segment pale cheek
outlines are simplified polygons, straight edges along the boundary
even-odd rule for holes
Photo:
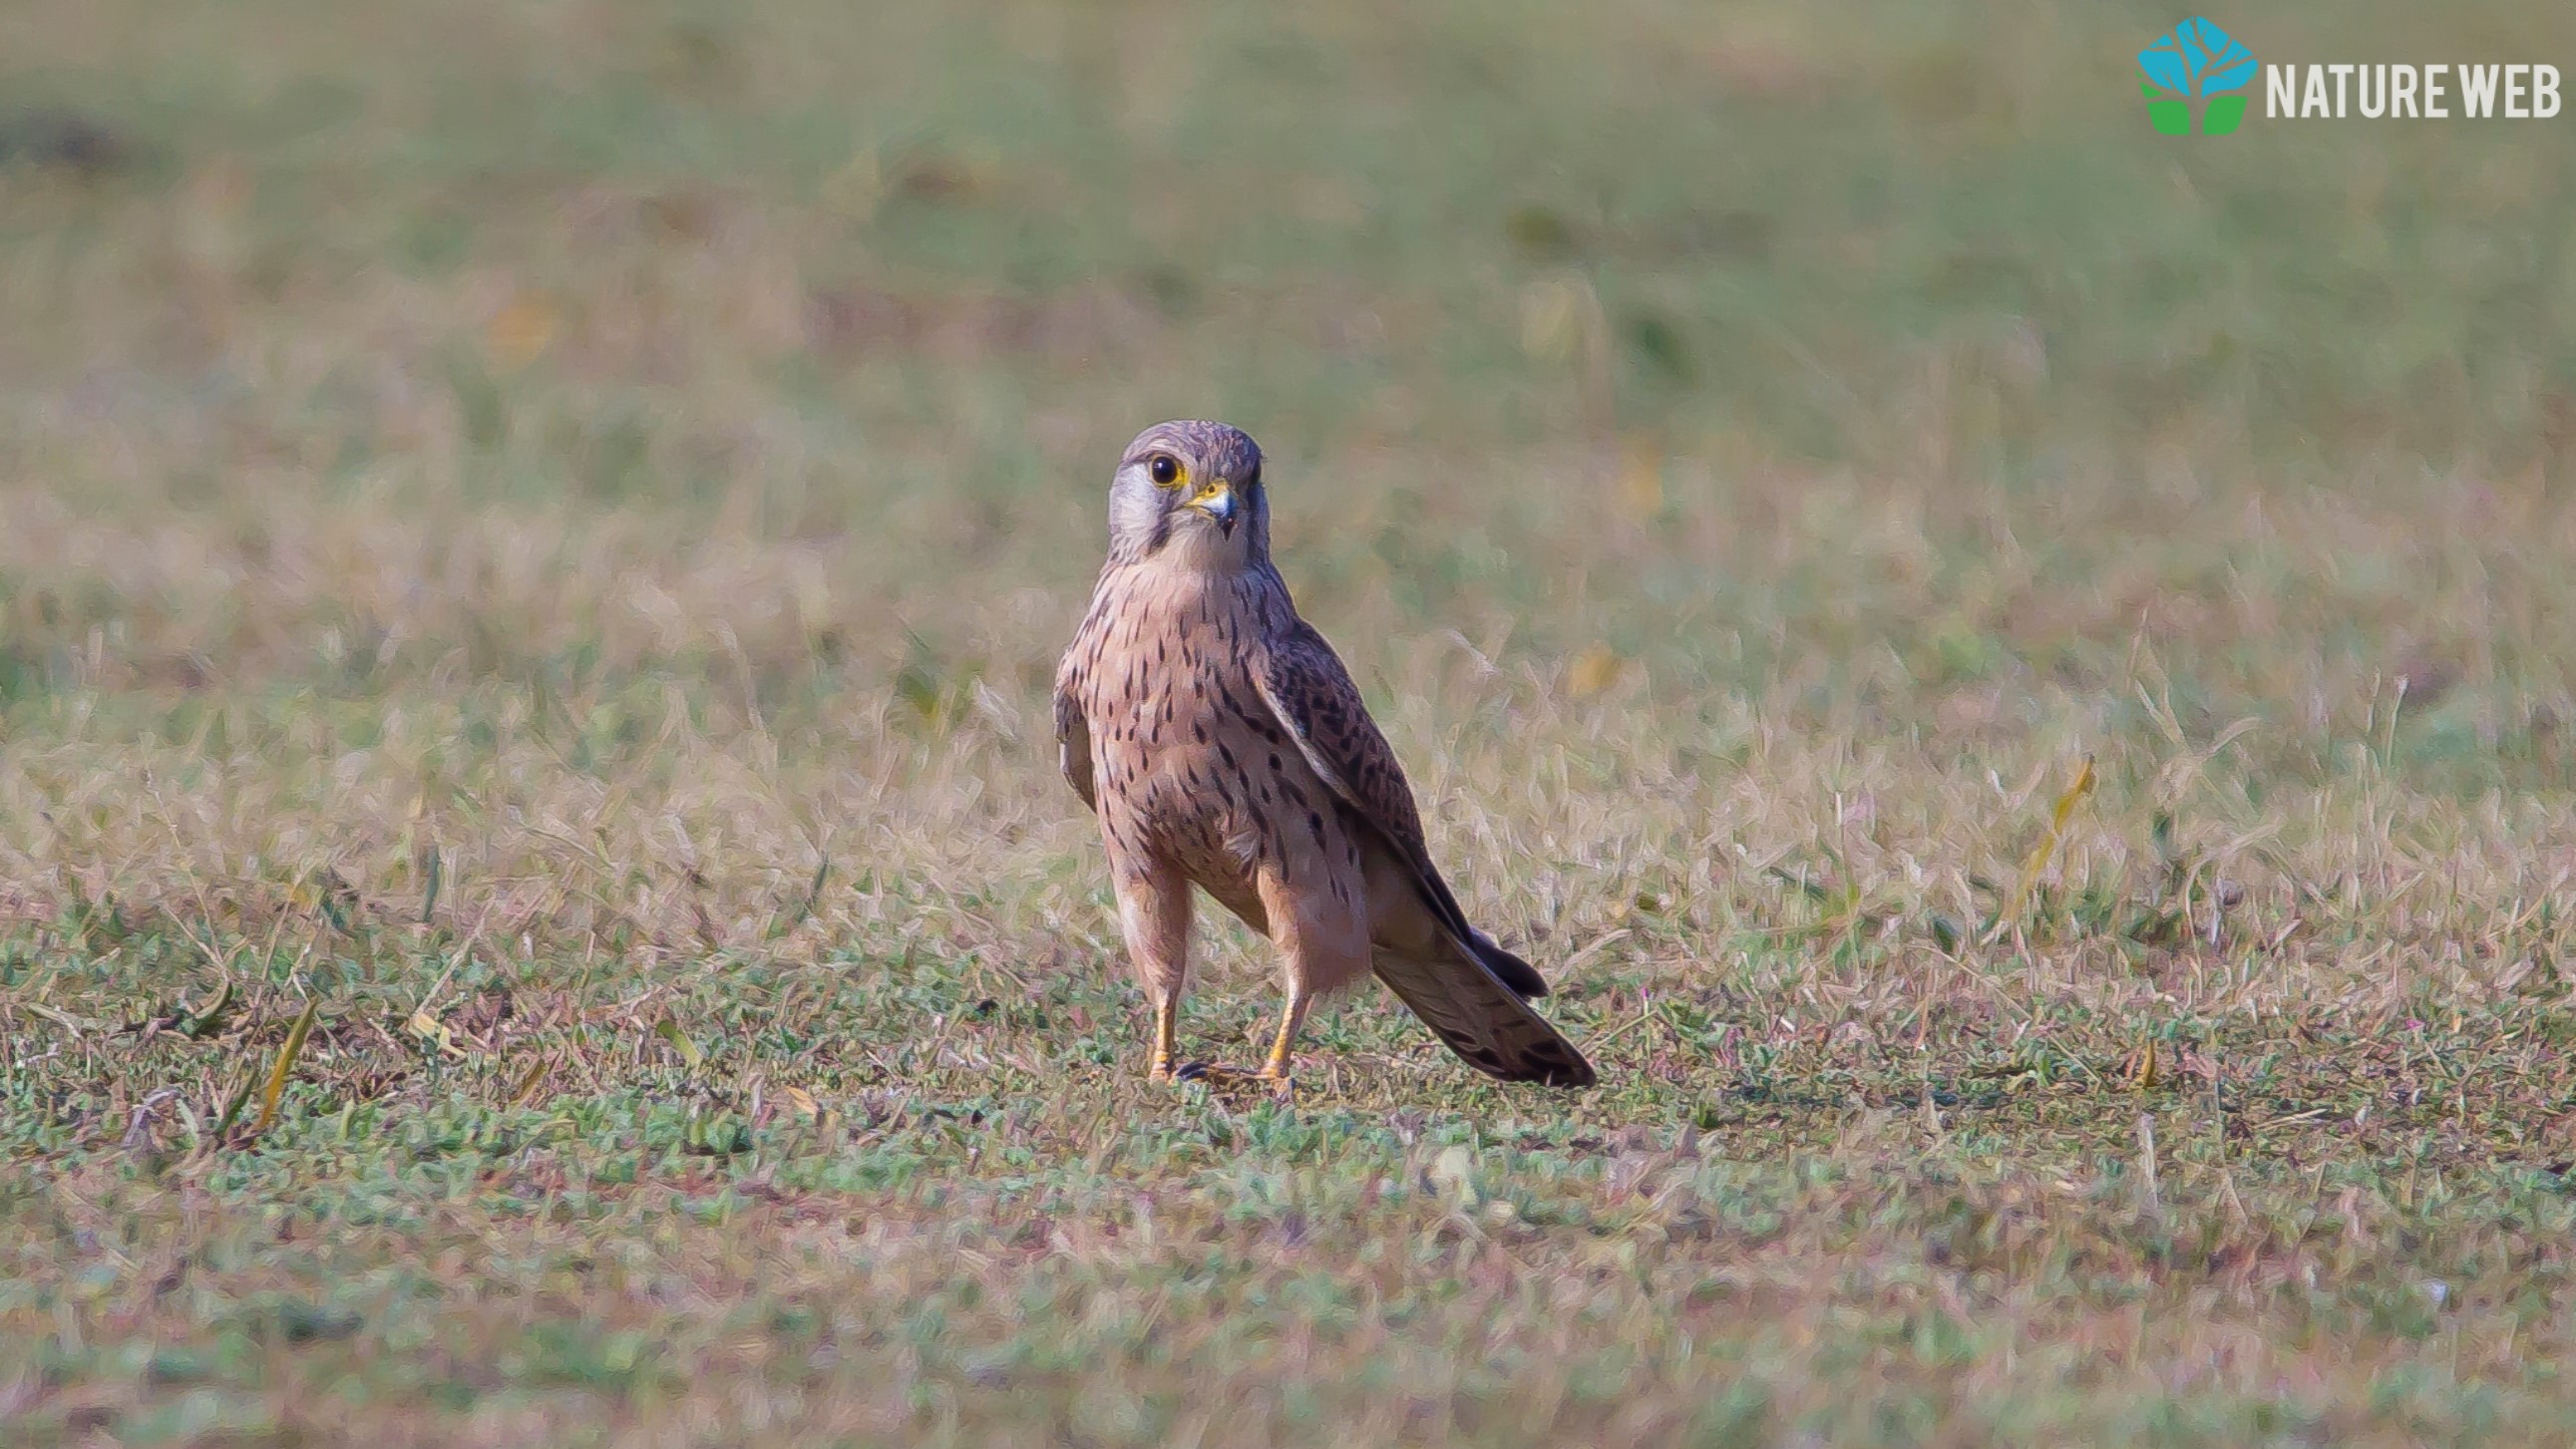
[[[1158,494],[1150,490],[1123,489],[1113,494],[1110,505],[1110,514],[1113,530],[1121,534],[1146,534],[1158,527],[1165,509],[1165,500]]]

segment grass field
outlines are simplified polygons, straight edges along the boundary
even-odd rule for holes
[[[2576,153],[2571,122],[2249,122],[2230,138],[2154,136],[2132,57],[2189,11],[2022,3],[844,6],[469,0],[436,6],[20,0],[0,9],[0,1426],[8,1443],[1833,1444],[2560,1444],[2576,1399]],[[1373,989],[1318,1023],[1293,1107],[1149,1086],[1093,828],[1057,775],[1045,691],[1099,561],[1114,451],[1144,422],[1197,414],[1240,423],[1267,446],[1283,567],[1404,756],[1466,908],[1558,981],[1551,1010],[1603,1069],[1576,1097],[1485,1084]],[[2265,58],[2576,60],[2576,9],[2358,1],[2215,14]],[[1232,924],[1209,930],[1184,1030],[1195,1055],[1247,1058],[1274,1002],[1268,958]]]

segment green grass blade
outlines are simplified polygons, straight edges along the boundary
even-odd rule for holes
[[[318,1000],[309,1000],[293,1025],[279,1051],[261,1093],[261,1111],[253,1132],[265,1131],[274,1119],[284,1090],[318,1013]]]

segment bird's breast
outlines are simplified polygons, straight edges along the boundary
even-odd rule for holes
[[[1098,635],[1084,703],[1101,789],[1100,806],[1114,826],[1220,895],[1247,882],[1263,860],[1283,854],[1287,825],[1329,808],[1321,785],[1271,713],[1252,677],[1261,619],[1256,601],[1237,589],[1148,576],[1122,581],[1122,594],[1092,616]]]

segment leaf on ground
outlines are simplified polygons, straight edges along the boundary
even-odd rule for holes
[[[453,1029],[433,1017],[424,1008],[414,1012],[406,1024],[407,1029],[425,1040],[441,1053],[461,1059],[469,1055],[456,1041]]]
[[[183,1005],[184,1018],[177,1029],[181,1034],[193,1039],[202,1039],[218,1030],[230,1012],[235,994],[233,980],[227,975],[219,992],[213,1002],[201,1009],[188,1012]]]
[[[253,1131],[264,1131],[273,1121],[284,1090],[318,1013],[318,1000],[309,1000],[291,1028],[279,1051],[261,1094],[261,1112]]]
[[[679,1053],[688,1067],[693,1070],[703,1067],[705,1059],[703,1052],[690,1040],[671,1016],[665,1015],[657,1020],[654,1030]]]
[[[250,1097],[257,1078],[255,1073],[246,1073],[220,1113],[211,1140],[218,1143],[226,1139]]]
[[[2064,831],[2075,810],[2095,790],[2096,778],[2093,756],[2086,755],[2072,783],[2055,800],[2043,838],[2026,859],[2014,891],[1986,937],[1990,941],[1997,940],[2017,924],[2031,896],[2056,853]]]
[[[432,923],[443,884],[443,852],[434,846],[424,853],[425,877],[424,898],[420,919],[423,925]]]
[[[26,1010],[53,1022],[71,1034],[75,1042],[85,1035],[109,1029],[96,1022],[87,1021],[41,1003],[29,1002],[24,1004]]]
[[[513,1106],[524,1107],[532,1102],[551,1074],[553,1063],[549,1060],[540,1060],[525,1073],[514,1090],[511,1100]]]
[[[1568,690],[1575,698],[1584,698],[1599,694],[1613,687],[1619,680],[1627,665],[1620,655],[1606,644],[1596,643],[1583,651],[1571,661],[1568,667]]]

